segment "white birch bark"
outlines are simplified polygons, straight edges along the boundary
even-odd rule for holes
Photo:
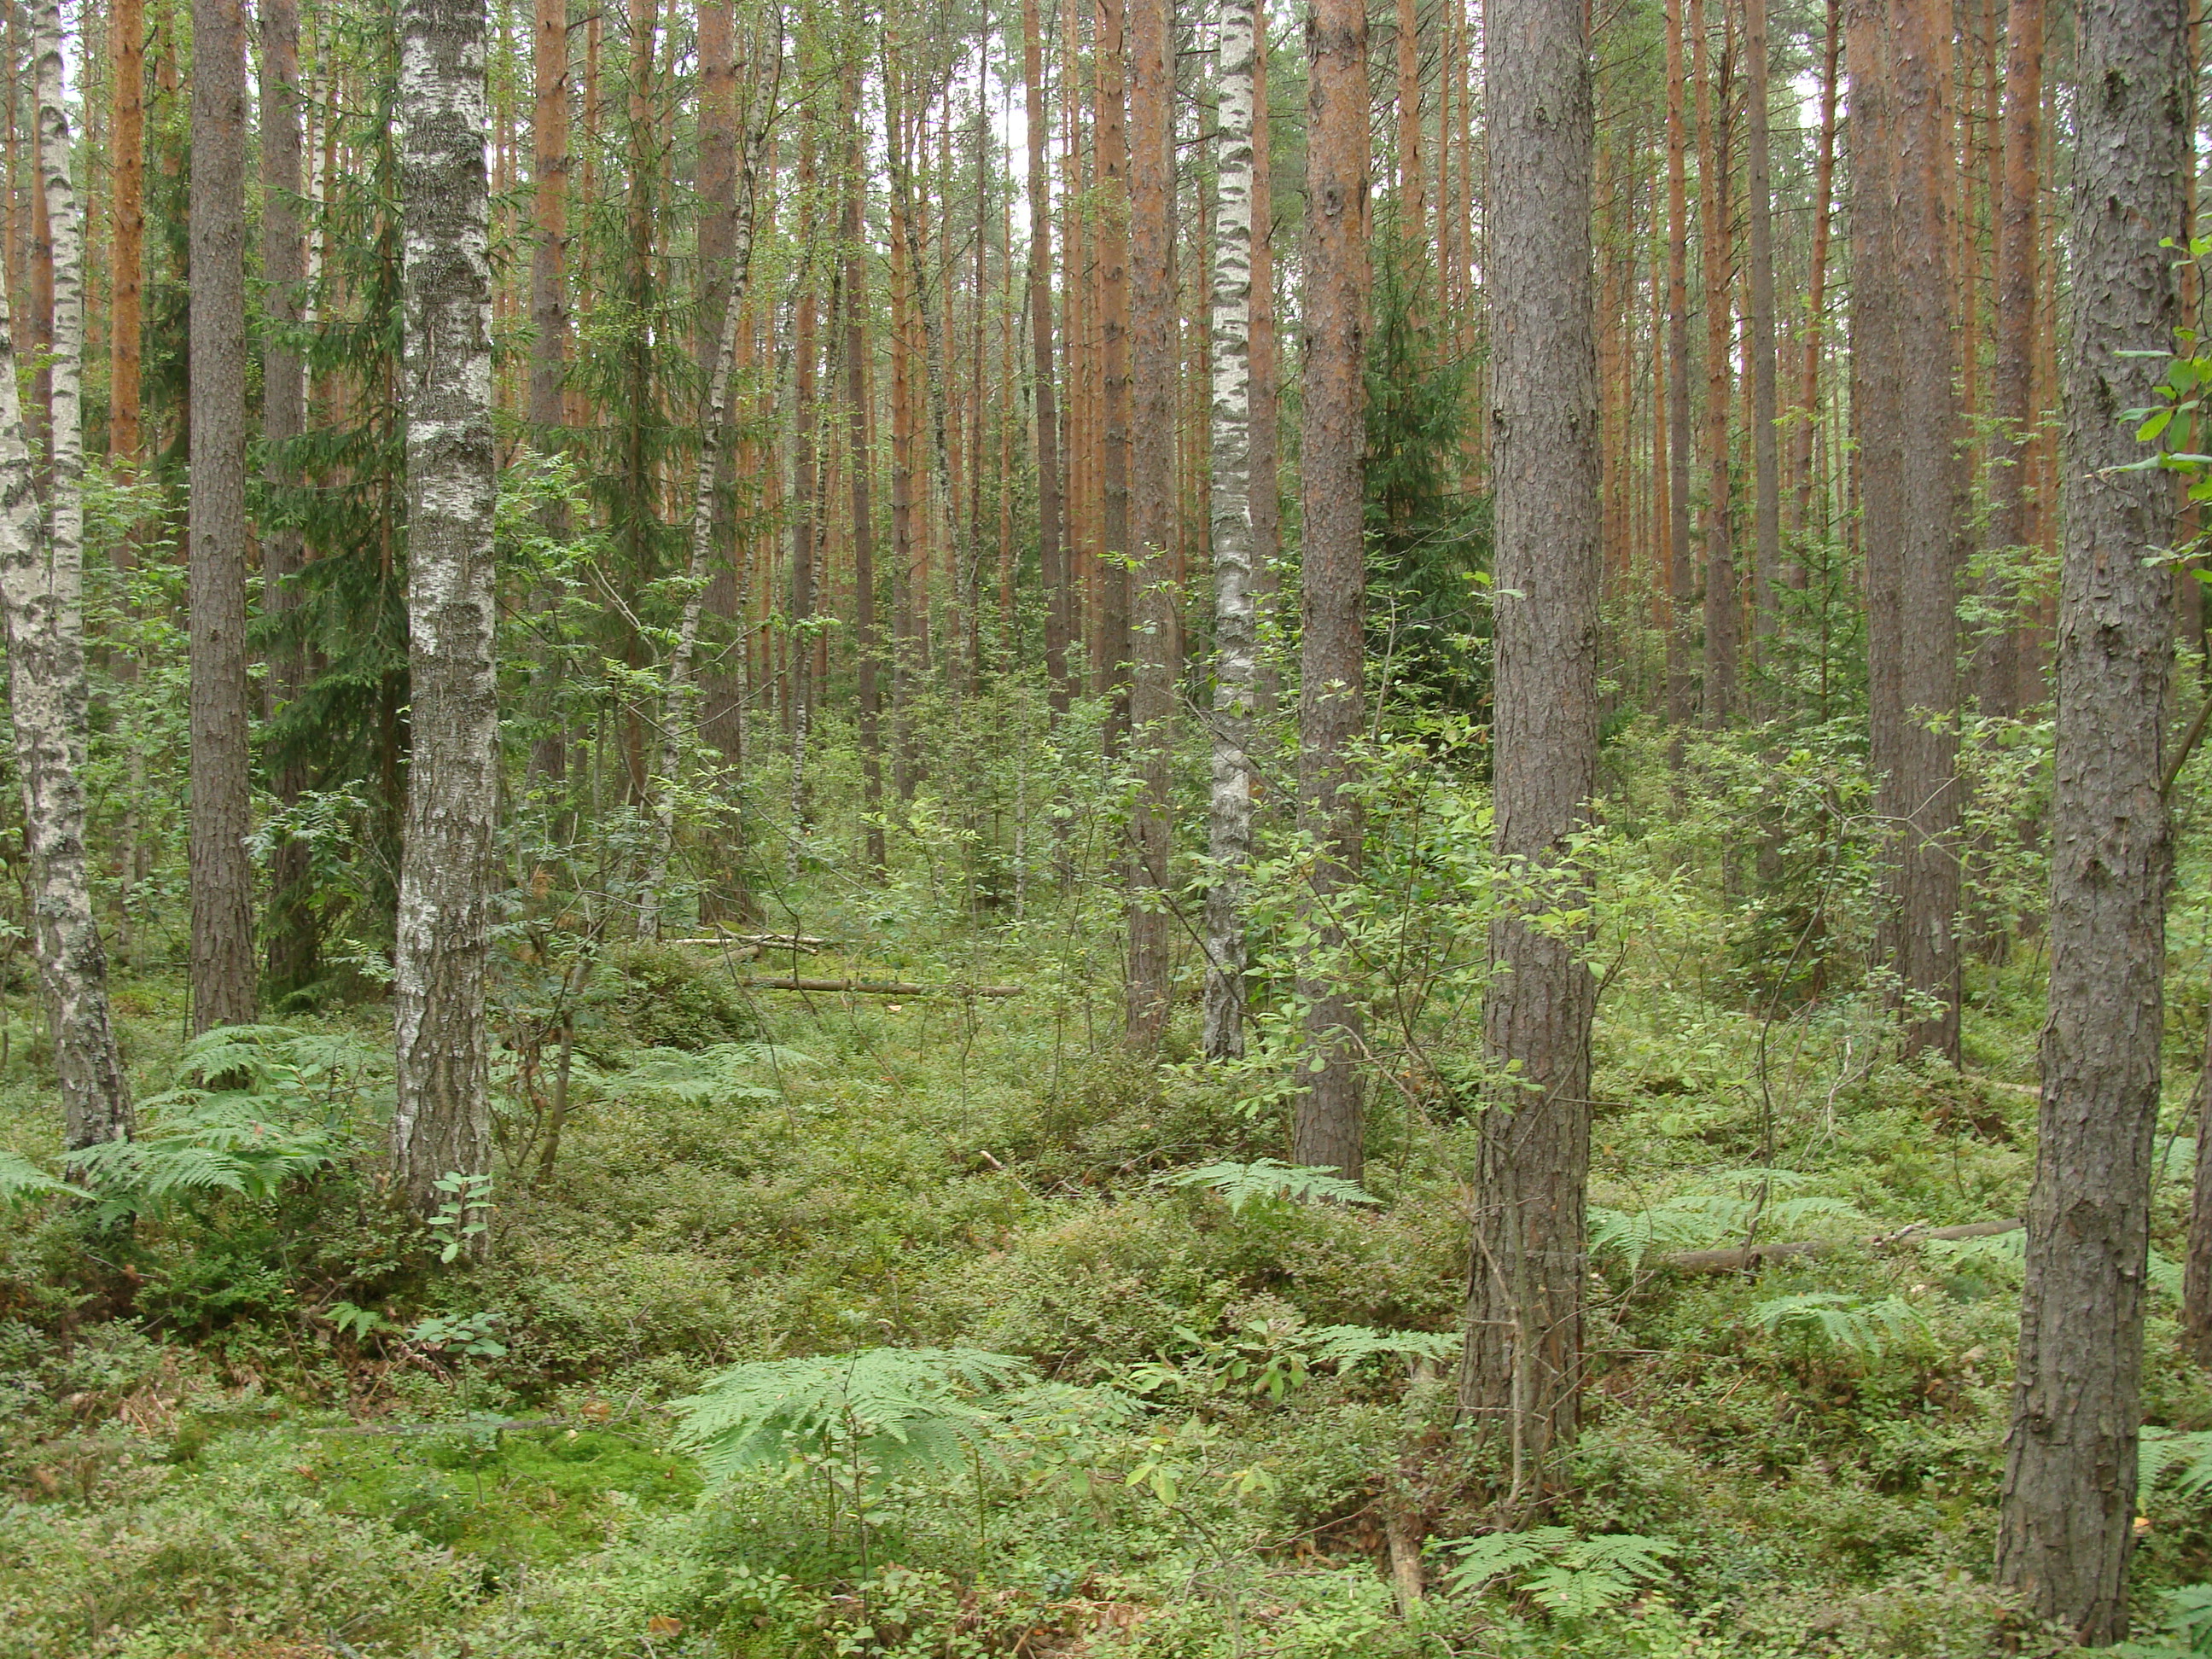
[[[82,364],[83,340],[82,229],[69,167],[72,143],[64,98],[59,0],[40,0],[34,16],[38,164],[53,245],[54,288],[51,501],[42,522],[33,495],[6,298],[0,293],[0,598],[4,598],[9,696],[31,869],[35,950],[64,1105],[66,1144],[73,1149],[130,1136],[131,1103],[112,1024],[105,959],[87,884],[83,774],[88,741],[88,692],[81,599],[82,514]]]
[[[757,219],[757,181],[775,124],[779,76],[773,71],[756,102],[758,116],[747,136],[733,232],[732,276],[702,421],[701,445],[695,477],[684,605],[668,663],[653,796],[654,834],[638,902],[638,933],[643,938],[659,938],[675,837],[676,817],[683,763],[696,745],[698,692],[694,665],[713,550],[716,479],[726,429],[738,331],[748,299]],[[744,649],[737,650],[740,719],[744,704]]]
[[[441,1175],[489,1171],[492,1148],[483,1000],[495,815],[499,791],[493,544],[495,459],[491,421],[485,0],[404,0],[401,15],[400,118],[408,530],[408,591],[412,740],[398,909],[394,988],[398,1103],[391,1137],[396,1180],[416,1208],[434,1208]]]
[[[1212,377],[1211,430],[1212,565],[1214,573],[1216,655],[1211,736],[1209,852],[1214,867],[1204,915],[1207,963],[1204,1001],[1204,1051],[1213,1059],[1243,1054],[1246,939],[1241,906],[1253,843],[1249,727],[1256,678],[1256,633],[1252,582],[1252,531],[1249,495],[1249,343],[1255,0],[1219,0],[1217,188],[1212,288]]]

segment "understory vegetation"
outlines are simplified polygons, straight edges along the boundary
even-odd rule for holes
[[[1480,774],[1431,729],[1369,754],[1373,851],[1342,947],[1376,985],[1368,1162],[1361,1186],[1282,1161],[1296,1048],[1267,1041],[1296,839],[1255,891],[1258,1041],[1241,1064],[1182,1059],[1196,1008],[1180,1006],[1158,1064],[1120,1051],[1110,776],[1076,789],[993,907],[971,875],[989,839],[920,792],[883,887],[849,879],[828,836],[792,881],[764,881],[771,933],[611,945],[585,926],[584,857],[518,845],[494,957],[500,1164],[422,1221],[386,1189],[389,1017],[373,994],[298,999],[279,1023],[182,1037],[182,983],[150,955],[116,984],[141,1133],[64,1161],[21,969],[10,988],[0,1177],[11,1198],[0,1278],[0,1655],[126,1656],[980,1654],[1949,1656],[2058,1650],[1989,1582],[2021,1273],[2019,1231],[1944,1240],[1914,1234],[2018,1216],[2032,1171],[2042,957],[2033,933],[1970,970],[1964,1069],[1895,1063],[1869,948],[1867,860],[1811,747],[1758,779],[1733,744],[1704,755],[1711,809],[1681,800],[1635,730],[1614,742],[1606,822],[1585,843],[1597,1022],[1586,1419],[1566,1498],[1499,1532],[1494,1448],[1455,1427],[1486,914],[1514,884],[1482,852]],[[2201,1651],[2212,1542],[2212,1386],[2175,1343],[2202,996],[2172,999],[2154,1250],[2136,1601],[2142,1654]],[[1784,866],[1751,900],[1733,893],[1741,851],[1718,832],[1796,775],[1802,793],[1768,803]],[[2206,887],[2193,854],[2177,891],[2174,985],[2203,984]],[[1752,1241],[1829,1243],[1718,1273],[1674,1258]],[[2032,790],[2039,727],[2004,734],[2027,755],[1989,787]],[[794,992],[754,982],[793,974],[913,992]],[[819,772],[821,822],[840,811],[835,763]]]

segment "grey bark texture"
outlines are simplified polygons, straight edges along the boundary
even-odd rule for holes
[[[1251,407],[1249,364],[1253,198],[1254,64],[1257,10],[1253,0],[1218,0],[1217,174],[1212,284],[1212,376],[1211,440],[1211,514],[1215,649],[1210,752],[1209,854],[1214,866],[1206,902],[1203,1049],[1211,1059],[1243,1054],[1247,947],[1242,900],[1253,847],[1250,732],[1257,678],[1250,495]]]
[[[1332,958],[1343,943],[1333,896],[1354,878],[1361,860],[1362,813],[1350,787],[1350,750],[1362,730],[1364,705],[1364,377],[1370,185],[1367,17],[1362,0],[1315,0],[1306,23],[1309,99],[1303,320],[1304,335],[1298,824],[1315,847],[1310,873],[1299,901],[1316,951],[1298,969],[1310,1049],[1306,1089],[1296,1104],[1292,1159],[1302,1166],[1334,1168],[1358,1180],[1363,1162],[1360,1011]]]
[[[189,878],[191,915],[190,958],[193,1029],[250,1023],[257,1012],[252,874],[246,842],[251,828],[246,580],[248,534],[245,498],[246,353],[244,258],[246,131],[245,31],[242,0],[193,0],[190,205],[190,468],[188,518],[191,776]]]
[[[4,601],[9,705],[22,797],[36,958],[64,1103],[65,1145],[72,1150],[131,1135],[131,1105],[111,1020],[105,959],[88,888],[83,775],[88,743],[88,683],[82,618],[83,234],[70,169],[71,139],[63,93],[62,33],[58,0],[40,0],[33,17],[39,173],[55,246],[50,507],[43,520],[35,503],[6,298],[0,294],[0,601]]]
[[[2033,1613],[2070,1627],[2086,1645],[2118,1641],[2128,1633],[2126,1571],[2132,1541],[2154,1130],[2159,1105],[2165,908],[2172,854],[2161,787],[2163,717],[2172,644],[2173,578],[2149,557],[2170,544],[2176,519],[2173,481],[2162,472],[2115,471],[2142,456],[2122,411],[2148,404],[2180,318],[2172,253],[2160,245],[2181,222],[2191,109],[2188,13],[2181,0],[2085,0],[2077,10],[2075,148],[2062,458],[2065,518],[2057,656],[2057,718],[2051,815],[2051,967],[2036,1174],[2027,1212],[2027,1278],[1999,1530],[1997,1576]]]
[[[1530,878],[1529,897],[1494,921],[1489,945],[1495,975],[1483,1012],[1491,1086],[1480,1127],[1461,1406],[1509,1455],[1509,1510],[1553,1488],[1579,1420],[1593,980],[1573,939],[1530,926],[1527,907],[1577,901],[1568,840],[1586,822],[1597,768],[1601,506],[1591,232],[1595,125],[1584,7],[1579,0],[1494,0],[1487,19],[1486,92],[1490,139],[1488,272],[1494,342],[1492,423],[1495,494],[1494,854]]]
[[[394,1003],[398,1102],[391,1134],[396,1183],[417,1210],[435,1209],[441,1176],[489,1172],[492,1152],[484,1004],[495,820],[500,792],[495,644],[496,600],[492,533],[495,459],[491,417],[491,325],[489,250],[485,0],[406,0],[402,9],[399,94],[404,338],[402,377],[406,431],[411,745],[395,953]]]

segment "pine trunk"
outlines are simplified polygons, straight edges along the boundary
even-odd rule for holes
[[[2002,198],[1997,206],[1995,350],[1991,380],[1992,451],[1986,548],[2004,563],[2021,556],[2029,543],[2029,452],[2034,410],[2044,40],[2044,0],[2012,0],[2008,11]],[[1998,576],[1984,592],[2002,620],[1980,641],[1975,663],[1977,692],[1983,714],[2002,716],[2018,714],[2021,702],[2021,625],[2014,584]]]
[[[865,240],[865,196],[869,179],[860,120],[860,65],[857,55],[849,55],[843,70],[848,117],[841,231],[843,259],[845,412],[848,423],[855,618],[857,727],[862,770],[866,866],[872,878],[882,880],[888,864],[882,816],[881,669],[883,646],[878,621],[872,492],[874,461],[869,416],[872,393],[867,322],[869,313],[869,259]]]
[[[1131,502],[1133,520],[1131,738],[1139,784],[1131,823],[1131,878],[1125,1017],[1127,1044],[1141,1053],[1156,1048],[1166,1027],[1170,996],[1170,755],[1174,737],[1174,659],[1178,621],[1172,550],[1176,519],[1176,463],[1177,370],[1176,296],[1172,247],[1174,169],[1172,118],[1174,87],[1169,0],[1130,0],[1130,209],[1132,359]]]
[[[141,345],[144,214],[144,0],[116,0],[111,22],[113,86],[110,137],[112,168],[108,447],[110,464],[119,470],[135,470],[143,459],[143,442],[141,428]]]
[[[1054,365],[1050,199],[1047,161],[1048,130],[1039,0],[1023,0],[1024,64],[1028,167],[1027,188],[1030,234],[1027,278],[1032,353],[1032,404],[1037,472],[1039,574],[1045,603],[1044,635],[1046,677],[1054,714],[1065,716],[1071,699],[1068,654],[1076,613],[1064,532],[1058,401]]]
[[[2149,404],[2180,318],[2172,254],[2160,244],[2180,222],[2189,110],[2188,9],[2178,0],[2087,0],[2079,8],[2071,276],[2063,476],[2067,479],[2051,829],[2051,965],[2036,1175],[2027,1213],[2027,1280],[1999,1531],[1997,1578],[2035,1614],[2068,1626],[2085,1645],[2118,1642],[2128,1634],[2126,1575],[2133,1532],[2154,1133],[2159,1108],[2165,908],[2172,853],[2161,788],[2161,742],[2172,641],[2172,575],[2141,550],[2170,544],[2176,514],[2170,478],[2127,468],[2142,452],[2118,411]]]
[[[1856,0],[1852,16],[1853,344],[1867,590],[1870,763],[1877,781],[1877,812],[1889,830],[1892,902],[1883,952],[1899,976],[1904,1051],[1959,1060],[1960,788],[1955,776],[1957,684],[1956,589],[1964,521],[1952,306],[1954,240],[1949,225],[1949,8],[1939,0]]]
[[[1801,544],[1810,540],[1814,530],[1815,433],[1822,426],[1820,376],[1826,325],[1826,283],[1832,232],[1837,109],[1841,54],[1843,0],[1826,0],[1820,100],[1820,122],[1814,178],[1814,212],[1805,316],[1799,422],[1796,430],[1795,527]],[[1787,574],[1792,585],[1802,585],[1805,574],[1802,564]]]
[[[1212,281],[1211,545],[1214,591],[1214,678],[1211,738],[1209,854],[1213,864],[1206,898],[1203,1048],[1209,1059],[1243,1054],[1246,949],[1242,897],[1253,848],[1251,769],[1249,748],[1255,680],[1256,633],[1252,586],[1249,348],[1253,227],[1254,40],[1265,19],[1255,0],[1218,0],[1217,171]]]
[[[280,504],[261,535],[264,611],[280,629],[299,603],[291,579],[301,568],[303,545],[300,529],[288,522],[282,492],[298,487],[299,473],[284,452],[307,431],[304,361],[286,331],[299,325],[307,252],[296,208],[303,186],[297,0],[261,0],[261,45],[262,275],[267,288],[264,307],[270,335],[262,365],[264,483]],[[280,994],[309,985],[318,975],[319,931],[310,898],[309,848],[302,840],[287,840],[270,858],[268,969],[271,987]],[[304,663],[300,646],[280,636],[271,649],[265,690],[273,712],[293,702],[304,688]],[[289,758],[276,769],[274,790],[283,807],[295,806],[308,781],[305,767]]]
[[[1687,272],[1688,222],[1686,171],[1687,131],[1682,10],[1684,0],[1668,0],[1665,20],[1668,88],[1668,149],[1667,410],[1669,514],[1667,558],[1672,616],[1668,638],[1668,720],[1679,733],[1694,719],[1696,699],[1692,629],[1698,586],[1692,532],[1690,473],[1692,462],[1691,353]]]
[[[1350,776],[1349,752],[1364,724],[1364,355],[1370,183],[1366,16],[1363,0],[1316,0],[1307,21],[1309,103],[1304,311],[1303,548],[1301,560],[1300,826],[1317,849],[1307,889],[1300,895],[1301,919],[1314,945],[1298,969],[1298,995],[1307,1007],[1307,1086],[1295,1107],[1293,1162],[1337,1170],[1353,1181],[1362,1174],[1361,1014],[1334,957],[1344,945],[1332,898],[1358,869],[1363,820]]]
[[[1500,862],[1545,872],[1546,910],[1580,903],[1568,848],[1595,792],[1598,734],[1599,465],[1590,236],[1595,137],[1585,9],[1580,0],[1492,0],[1486,90],[1490,135],[1489,283],[1492,319],[1496,575],[1493,850]],[[1481,1120],[1461,1404],[1510,1456],[1509,1511],[1554,1490],[1578,1424],[1594,982],[1574,939],[1509,910],[1492,924],[1492,985],[1484,1008],[1486,1050],[1498,1085]]]
[[[1769,669],[1778,623],[1775,596],[1781,581],[1781,486],[1772,232],[1773,204],[1769,151],[1769,60],[1766,0],[1744,0],[1747,136],[1746,185],[1749,195],[1748,271],[1753,479],[1753,606],[1755,659],[1760,670]]]
[[[441,1177],[488,1174],[493,1154],[484,1001],[495,818],[500,793],[493,527],[495,461],[490,404],[490,339],[484,0],[404,0],[401,14],[399,118],[404,344],[401,385],[406,428],[411,750],[394,961],[397,1106],[391,1131],[395,1182],[418,1212],[439,1207]]]
[[[1126,121],[1126,0],[1097,0],[1096,67],[1097,168],[1100,179],[1097,253],[1099,269],[1100,454],[1099,665],[1103,690],[1111,703],[1107,732],[1109,747],[1117,749],[1127,736],[1132,598],[1127,563],[1134,550],[1131,540],[1129,149]]]
[[[1686,0],[1698,136],[1702,303],[1705,326],[1705,447],[1708,477],[1705,510],[1703,717],[1707,726],[1724,726],[1734,714],[1741,671],[1738,581],[1730,523],[1729,416],[1731,400],[1729,367],[1732,317],[1731,244],[1728,198],[1729,114],[1725,57],[1718,89],[1709,73],[1709,33],[1703,0]]]
[[[244,261],[246,118],[243,0],[194,0],[191,194],[189,594],[191,772],[190,854],[191,1024],[196,1030],[253,1021],[256,1004],[252,872],[246,841],[251,830],[246,581],[247,538],[245,492],[246,363]]]

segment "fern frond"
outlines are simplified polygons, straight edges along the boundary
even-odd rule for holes
[[[1459,1558],[1446,1578],[1449,1590],[1459,1595],[1475,1595],[1510,1575],[1519,1575],[1517,1588],[1555,1613],[1570,1618],[1589,1618],[1629,1597],[1641,1584],[1663,1580],[1669,1573],[1663,1559],[1678,1552],[1673,1540],[1635,1534],[1578,1535],[1569,1527],[1548,1526],[1516,1532],[1492,1534],[1443,1544],[1439,1548]]]
[[[2175,1489],[2183,1498],[2196,1498],[2212,1487],[2212,1431],[2184,1431],[2148,1425],[2140,1431],[2138,1447],[2138,1510],[2147,1506],[2150,1493],[2167,1474],[2178,1469],[2182,1472]]]
[[[1240,1213],[1249,1204],[1324,1200],[1349,1204],[1379,1205],[1382,1200],[1329,1170],[1294,1165],[1271,1158],[1250,1163],[1213,1162],[1155,1176],[1155,1185],[1211,1190],[1227,1203],[1232,1213]]]
[[[51,1176],[14,1152],[0,1150],[0,1204],[12,1204],[64,1194],[82,1198],[92,1196],[86,1190]]]
[[[1305,1334],[1317,1344],[1314,1358],[1346,1370],[1368,1358],[1383,1356],[1402,1358],[1441,1360],[1458,1352],[1462,1340],[1454,1334],[1413,1331],[1382,1331],[1356,1325],[1336,1325],[1315,1328]]]
[[[874,1349],[843,1355],[762,1362],[732,1368],[672,1407],[682,1423],[677,1438],[718,1480],[749,1466],[830,1452],[866,1460],[881,1471],[900,1465],[941,1466],[981,1448],[1001,1416],[977,1403],[977,1398],[1000,1394],[1034,1374],[1024,1358],[969,1348]]]

